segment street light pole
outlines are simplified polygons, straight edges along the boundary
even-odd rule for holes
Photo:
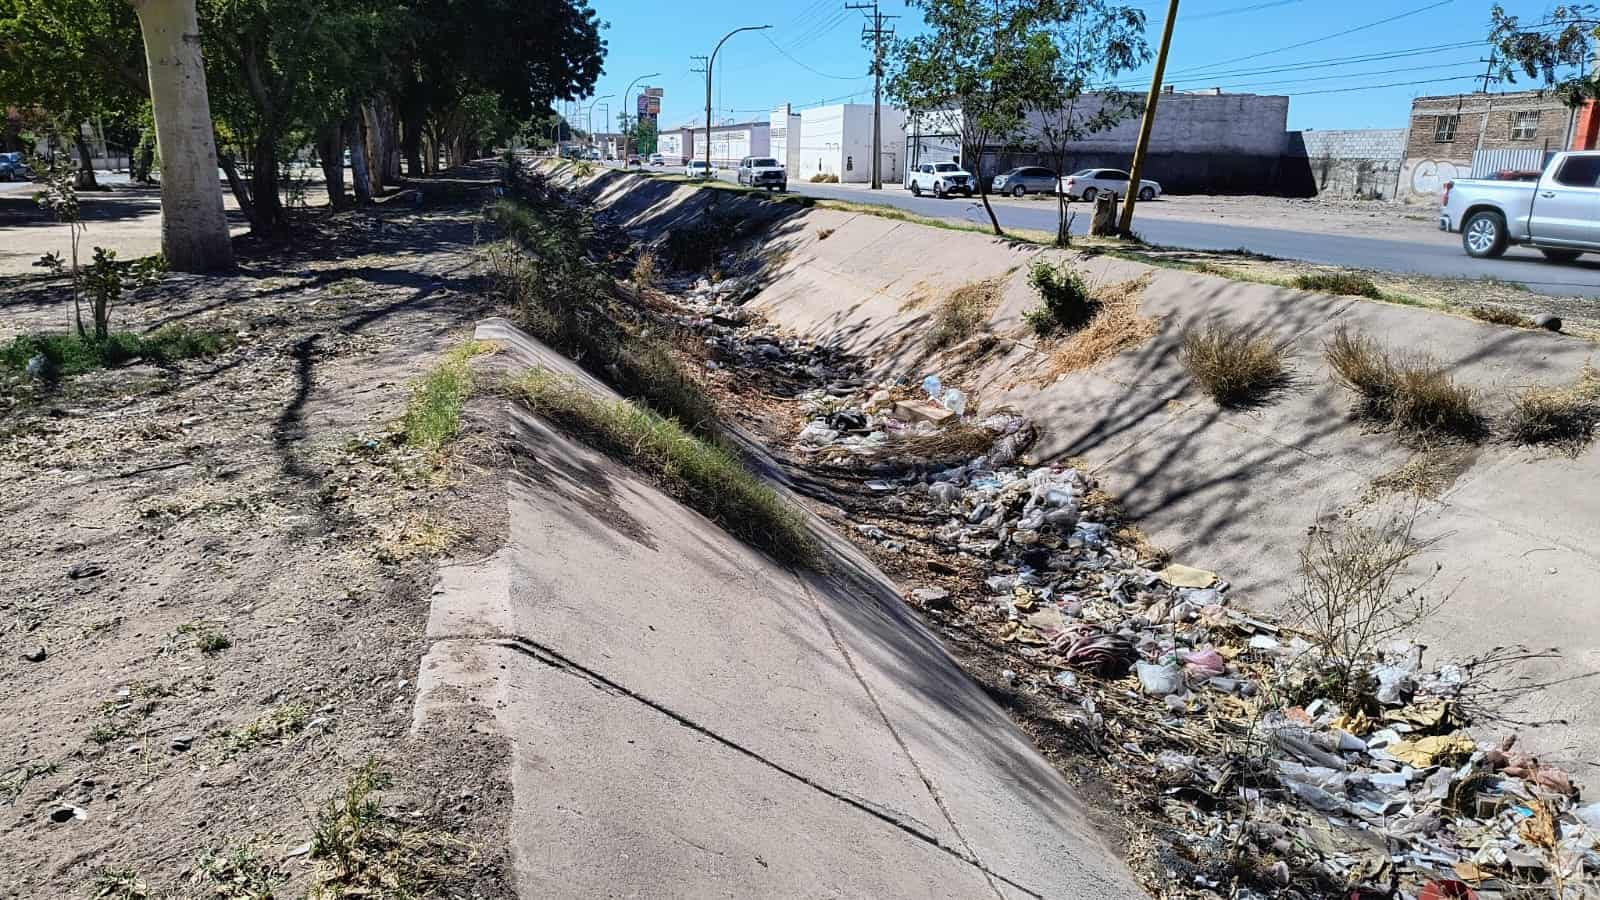
[[[622,116],[628,115],[628,96],[634,86],[643,79],[658,77],[661,73],[650,73],[636,78],[626,87],[623,95]],[[631,139],[625,134],[623,149],[623,156],[625,164],[629,154]],[[634,121],[637,128],[638,118],[635,114]]]
[[[708,58],[706,68],[706,118],[707,130],[704,155],[707,167],[707,177],[710,177],[711,168],[712,102],[713,69],[715,58],[722,45],[735,34],[745,31],[764,30],[771,28],[770,24],[760,26],[746,26],[734,29],[722,37]]]
[[[591,99],[585,114],[586,129],[588,133],[588,138],[592,149],[597,146],[592,127],[592,115],[595,105],[601,100],[608,99],[615,96],[614,94],[607,94]]]
[[[1164,70],[1178,12],[1179,0],[1170,0],[1161,41],[1136,145],[1129,172],[1129,181],[1117,231],[1123,236],[1128,236],[1131,232],[1135,202],[1140,189],[1142,168],[1147,151],[1164,76]]]

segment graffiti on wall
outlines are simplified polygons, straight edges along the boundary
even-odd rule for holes
[[[1407,184],[1411,194],[1422,197],[1436,197],[1442,192],[1444,183],[1453,179],[1470,177],[1471,167],[1470,161],[1422,159],[1407,162],[1408,174],[1402,177],[1403,183]]]

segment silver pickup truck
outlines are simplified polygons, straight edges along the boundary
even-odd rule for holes
[[[1570,262],[1586,251],[1600,252],[1600,151],[1557,153],[1535,181],[1460,179],[1445,183],[1439,222],[1441,231],[1460,231],[1466,254],[1479,258],[1500,257],[1511,243],[1535,246],[1551,261]]]

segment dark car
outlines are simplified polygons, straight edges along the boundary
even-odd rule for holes
[[[1030,193],[1054,194],[1056,190],[1058,176],[1051,170],[1041,167],[1018,167],[996,176],[992,184],[992,191],[997,194],[1010,194],[1018,198]]]
[[[0,153],[0,181],[9,182],[20,180],[32,180],[33,175],[32,171],[25,163],[21,153],[15,152]]]

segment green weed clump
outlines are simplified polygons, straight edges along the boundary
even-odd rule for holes
[[[418,900],[424,898],[465,895],[460,888],[470,878],[475,852],[471,846],[416,819],[396,817],[383,809],[378,792],[390,786],[391,778],[370,759],[316,815],[311,842],[311,857],[316,863],[306,897],[310,900],[343,900],[360,897]]]
[[[412,447],[437,450],[459,434],[461,413],[475,385],[469,362],[472,357],[493,350],[489,342],[470,340],[448,353],[443,361],[420,379],[415,385],[401,426],[405,443]]]
[[[733,534],[786,563],[812,564],[819,551],[802,515],[773,490],[745,468],[735,452],[722,445],[695,437],[674,421],[630,402],[612,402],[597,397],[570,380],[536,368],[514,384],[515,395],[531,410],[572,431],[582,439],[653,478],[668,493]]]
[[[1043,305],[1024,314],[1024,320],[1039,337],[1048,337],[1060,332],[1074,331],[1086,325],[1095,315],[1101,305],[1082,276],[1064,265],[1057,267],[1041,260],[1030,269],[1029,281],[1043,301]]]
[[[1326,357],[1340,381],[1359,396],[1359,410],[1367,417],[1393,426],[1410,436],[1478,439],[1484,432],[1484,418],[1477,410],[1477,397],[1471,389],[1456,384],[1445,368],[1426,355],[1399,355],[1387,353],[1374,341],[1341,325],[1326,347]]]
[[[1370,278],[1352,273],[1344,272],[1323,272],[1299,275],[1294,278],[1293,286],[1301,289],[1341,295],[1358,296],[1374,299],[1382,299],[1382,293]]]
[[[0,346],[0,368],[22,372],[30,360],[42,354],[50,371],[59,378],[102,369],[113,368],[141,360],[164,366],[183,360],[213,356],[232,346],[233,340],[228,333],[191,329],[180,326],[167,326],[148,333],[112,332],[104,338],[61,332],[23,334]]]

